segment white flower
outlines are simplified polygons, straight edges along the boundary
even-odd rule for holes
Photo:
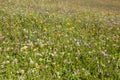
[[[9,64],[10,62],[11,61],[6,61],[6,64]]]
[[[23,76],[19,76],[18,79],[19,80],[25,80]]]
[[[24,74],[24,70],[20,70],[20,73],[23,74]]]
[[[1,68],[4,68],[4,65],[1,65]]]
[[[34,64],[34,62],[30,57],[30,64]]]
[[[18,63],[18,59],[15,58],[13,61],[13,64],[17,64]]]
[[[9,59],[9,56],[6,56],[7,59]]]

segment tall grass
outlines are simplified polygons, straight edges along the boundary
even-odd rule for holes
[[[106,0],[102,1],[96,0],[0,0],[0,58],[0,80],[119,80],[120,78],[120,24],[119,3],[118,5],[119,0]],[[116,8],[114,11],[112,7]]]

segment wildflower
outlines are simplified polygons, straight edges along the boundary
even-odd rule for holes
[[[31,14],[30,12],[29,16],[33,16],[32,12]]]
[[[20,35],[20,32],[17,32],[17,35]]]
[[[26,79],[22,76],[19,76],[18,79],[19,80],[23,80]]]
[[[31,72],[34,73],[35,71],[35,69],[32,69]]]
[[[76,27],[70,27],[70,30],[72,30]]]
[[[5,57],[8,59],[11,57],[7,56]]]
[[[22,51],[26,51],[28,47],[29,46],[25,46],[21,48]]]
[[[40,57],[39,61],[43,61],[42,57],[41,59]]]
[[[59,79],[61,77],[60,74],[60,72],[56,72],[56,73]]]
[[[42,54],[38,53],[34,54],[37,56],[42,56]]]
[[[40,67],[37,63],[35,66],[36,69],[39,69]]]
[[[58,65],[60,64],[56,65],[58,67],[61,65]]]
[[[67,40],[67,44],[68,43],[71,41]]]
[[[37,70],[39,67],[39,65],[36,65]]]
[[[45,31],[47,31],[47,28],[45,27],[42,29]]]
[[[67,25],[70,25],[70,23],[67,23]]]
[[[20,50],[17,48],[13,49],[17,52]]]
[[[30,57],[30,64],[34,64],[34,62]]]
[[[1,65],[1,68],[4,68],[4,65]]]
[[[15,58],[12,63],[15,64],[19,63],[18,62],[18,59]]]
[[[23,74],[24,74],[25,71],[24,70],[20,70],[20,73]]]
[[[62,34],[58,34],[59,38],[61,35]]]
[[[118,36],[113,36],[112,38],[114,42],[118,42],[119,40],[119,36],[117,35]]]
[[[4,50],[6,51],[10,51],[10,47],[9,47]]]
[[[101,51],[101,55],[105,57],[109,57],[109,54],[106,53],[106,51]]]
[[[26,29],[24,29],[22,30],[26,33],[30,32]],[[29,36],[24,36],[27,38]]]
[[[83,71],[85,71],[85,68],[82,68]]]
[[[38,19],[35,19],[35,22],[38,23]]]
[[[36,48],[32,50],[35,51],[33,52],[37,51],[37,48]]]
[[[72,71],[71,67],[68,71],[68,72],[72,72]]]
[[[6,64],[9,64],[10,62],[11,61],[6,61]]]
[[[104,73],[106,74],[103,76],[108,77],[110,76],[109,73]]]

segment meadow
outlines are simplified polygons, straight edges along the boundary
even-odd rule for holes
[[[120,4],[120,0],[0,0],[0,80],[120,80]]]

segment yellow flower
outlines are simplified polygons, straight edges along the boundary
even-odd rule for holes
[[[31,14],[30,12],[29,16],[33,16],[32,12]]]
[[[93,34],[92,32],[92,36],[95,36],[94,32]]]
[[[36,18],[35,22],[38,23],[38,20]]]
[[[70,27],[70,30],[72,30],[76,27]]]
[[[47,28],[45,27],[42,29],[45,31],[47,31]]]
[[[70,25],[70,23],[67,23],[67,25]]]
[[[37,69],[39,69],[40,67],[37,63],[35,67]]]
[[[20,32],[17,32],[18,35],[20,35]]]
[[[62,34],[58,34],[59,38],[61,35]]]
[[[21,48],[21,50],[26,51],[28,47],[29,46],[25,46]]]
[[[69,43],[69,40],[67,40],[67,43]]]
[[[37,51],[37,48],[36,48],[32,50],[35,51],[33,52]]]
[[[57,67],[61,66],[59,65],[58,63]]]

